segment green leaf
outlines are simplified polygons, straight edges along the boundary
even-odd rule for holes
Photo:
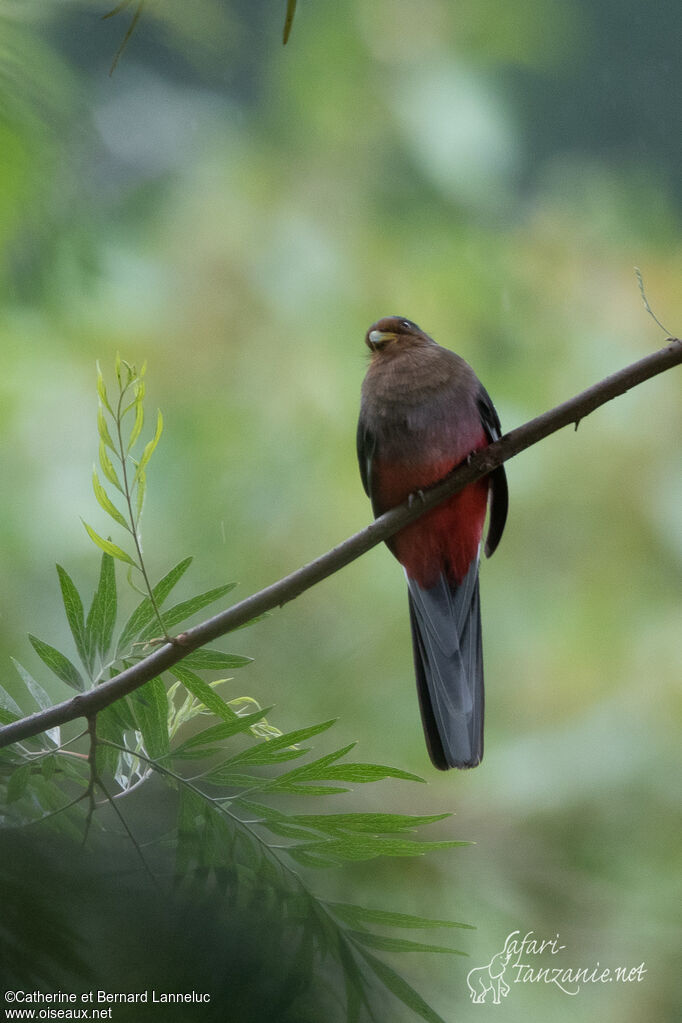
[[[446,841],[427,842],[385,838],[376,836],[347,834],[330,840],[326,839],[318,842],[305,843],[287,849],[288,853],[295,854],[300,851],[318,854],[341,862],[346,861],[359,862],[383,856],[402,857],[422,856],[427,852],[471,844],[466,842]]]
[[[93,542],[105,553],[134,567],[138,567],[133,559],[124,551],[110,540],[106,540],[96,533],[94,529],[81,519],[85,528]]]
[[[121,717],[117,709],[123,701],[119,701],[115,704],[105,708],[97,714],[97,730],[98,738],[122,745],[124,744],[124,729],[122,725]],[[108,772],[115,776],[121,755],[121,751],[101,741],[97,747],[97,767],[99,772],[103,773]],[[135,723],[131,718],[130,727],[135,727]]]
[[[116,449],[108,427],[102,406],[100,405],[98,409],[98,431],[101,441],[113,451],[116,453]]]
[[[139,437],[143,427],[144,421],[144,408],[143,403],[145,392],[145,385],[144,381],[140,380],[135,389],[135,403],[136,416],[129,440],[127,450],[130,451]]]
[[[95,469],[93,467],[93,473],[92,482],[94,494],[99,504],[119,525],[123,526],[126,530],[130,531],[129,525],[122,513],[116,507],[112,502],[100,482]]]
[[[135,728],[135,721],[129,697],[122,697],[105,709],[105,711],[98,712],[98,724],[100,719],[100,715],[104,713],[111,716],[118,728],[122,731],[131,730]],[[121,662],[122,670],[130,666],[126,661]],[[112,668],[110,677],[114,677],[116,673]]]
[[[134,482],[138,479],[139,475],[144,471],[160,439],[163,428],[163,417],[159,408],[157,411],[157,423],[154,437],[148,442],[144,449],[136,470]]]
[[[207,799],[185,789],[180,793],[180,812],[178,824],[177,867],[176,875],[179,883],[190,874],[196,874],[205,880],[209,874],[221,874],[220,866],[228,862],[227,873],[236,882],[236,871],[233,865],[238,858],[236,851],[237,842],[244,847],[247,860],[253,863],[257,853],[247,836],[237,834],[220,813],[215,812],[213,805]]]
[[[339,859],[332,855],[326,855],[324,851],[313,850],[313,847],[290,846],[285,849],[292,858],[302,865],[310,868],[317,869],[328,867],[337,867],[342,863]]]
[[[87,775],[87,765],[83,760],[79,759],[75,760],[69,757],[60,757],[60,771],[69,777],[69,779],[77,783],[83,788],[87,788],[88,784]]]
[[[137,478],[137,485],[136,508],[137,520],[139,521],[143,509],[146,492],[146,475],[143,471]]]
[[[291,794],[313,796],[325,796],[349,792],[347,788],[339,786],[306,784],[300,784],[289,780],[281,782],[278,778],[273,781],[266,782],[265,791],[284,792]]]
[[[252,725],[264,718],[273,708],[269,707],[248,715],[236,716],[234,720],[222,723],[203,730],[187,740],[173,751],[174,755],[180,754],[184,751],[201,746],[211,745],[250,729]]]
[[[250,759],[246,762],[248,767],[275,764],[292,759],[305,754],[306,750],[289,749],[285,751],[276,751],[268,756],[268,751],[261,750],[258,756]],[[234,768],[241,765],[241,760],[236,763],[230,758],[213,768],[204,776],[214,784],[221,783],[227,783],[227,779],[233,777],[235,773]],[[308,830],[302,830],[296,836],[311,839],[312,833]]]
[[[417,929],[428,929],[440,927],[471,929],[476,929],[472,925],[447,920],[433,919],[389,911],[369,909],[361,906],[343,903],[327,902],[327,906],[337,917],[353,927],[362,927],[367,924],[394,927]]]
[[[166,630],[170,631],[173,627],[234,589],[236,583],[228,583],[205,592],[175,605],[163,613],[162,617]],[[152,623],[152,625],[141,633],[140,638],[145,639],[153,635],[156,624]]]
[[[347,1009],[347,1023],[359,1023],[362,1004],[369,1008],[364,985],[364,978],[346,941],[342,940],[338,944],[339,956],[343,967],[345,978]]]
[[[45,690],[16,659],[12,657],[11,659],[20,677],[38,705],[43,710],[50,708],[54,702],[49,696]],[[45,731],[55,745],[59,745],[60,741],[60,731],[59,727],[54,727]]]
[[[236,772],[221,772],[221,779],[220,784],[223,786],[252,790],[263,788],[267,782],[266,778],[253,775],[248,775]]]
[[[414,832],[417,827],[436,822],[448,818],[449,814],[417,816],[397,814],[355,813],[335,814],[297,815],[291,819],[302,825],[333,834],[339,831],[349,831],[374,834]]]
[[[309,752],[309,747],[297,748],[290,746],[284,749],[273,748],[271,738],[244,752],[244,756],[239,754],[231,760],[230,764],[245,762],[252,766],[260,765],[278,764],[299,758]]]
[[[350,791],[344,787],[317,785],[311,784],[305,779],[300,779],[298,775],[298,767],[281,774],[269,781],[267,787],[269,791],[286,792],[297,794],[307,794],[322,795],[330,793],[340,793]]]
[[[117,600],[114,561],[106,552],[102,554],[99,582],[88,615],[85,627],[88,649],[93,657],[98,651],[104,659],[110,648],[117,611]]]
[[[126,646],[129,642],[137,637],[142,630],[155,616],[153,607],[149,597],[145,597],[137,606],[123,628],[118,644],[119,650]],[[191,564],[193,558],[187,557],[172,568],[159,582],[153,589],[154,599],[159,607],[163,604],[174,587]]]
[[[117,379],[122,396],[128,389],[138,375],[135,366],[122,359],[117,353],[116,371]],[[145,373],[146,361],[140,372],[139,377]],[[122,373],[122,368],[126,372]]]
[[[238,719],[237,715],[222,699],[212,687],[187,667],[184,663],[174,665],[167,670],[176,678],[209,710],[217,716],[228,722],[233,722]]]
[[[165,687],[161,678],[157,677],[144,685],[136,692],[130,702],[139,730],[142,734],[147,755],[152,759],[157,759],[164,756],[168,751],[169,747],[168,724],[168,705]]]
[[[211,670],[234,669],[242,667],[253,662],[252,658],[240,655],[230,654],[211,649],[201,648],[187,655],[183,660],[184,665],[195,670]]]
[[[273,834],[283,837],[310,840],[313,834],[310,829],[303,828],[285,820],[280,822],[271,821],[263,824]]]
[[[66,616],[79,656],[88,670],[92,667],[88,654],[84,617],[83,603],[75,585],[66,571],[62,566],[56,565],[57,569]]]
[[[176,847],[176,880],[178,884],[195,869],[202,852],[202,842],[207,812],[204,802],[198,794],[183,786],[179,793],[178,833]]]
[[[12,774],[9,779],[6,798],[8,803],[16,801],[23,795],[27,788],[31,773],[31,764],[26,764],[17,768]]]
[[[111,414],[113,416],[114,414],[108,399],[103,377],[99,363],[97,363],[97,389],[100,400],[105,407]]]
[[[266,740],[238,753],[225,763],[233,766],[237,764],[262,764],[278,762],[280,752],[288,755],[280,759],[289,759],[293,756],[301,755],[308,750],[291,750],[291,748],[328,729],[335,723],[337,719],[331,719],[320,724],[282,734],[276,738]]]
[[[416,951],[459,955],[463,956],[467,953],[448,947],[417,942],[405,939],[393,938],[375,934],[365,931],[353,931],[348,934],[354,941],[367,947],[383,951],[393,952]]]
[[[390,992],[404,1004],[428,1023],[445,1023],[441,1016],[431,1008],[411,985],[392,969],[365,949],[359,949],[360,953],[378,978]]]
[[[106,451],[106,446],[101,439],[99,447],[99,459],[102,470],[107,479],[122,493],[124,492],[115,469]]]
[[[122,419],[130,410],[136,406],[138,387],[142,386],[142,398],[144,397],[145,385],[143,378],[146,371],[146,360],[138,374],[135,367],[125,363],[127,371],[127,379],[122,393],[122,397],[131,385],[133,385],[133,399],[124,408],[119,419]]]
[[[293,819],[288,815],[272,807],[239,797],[232,802],[246,813],[254,822],[261,823],[265,821],[287,821]]]
[[[20,719],[22,713],[16,714],[11,712],[4,707],[0,706],[0,724],[9,724],[15,721]]]
[[[394,777],[406,780],[424,781],[419,777],[400,770],[379,765],[348,763],[339,764],[333,763],[347,753],[356,744],[355,743],[334,752],[279,776],[268,784],[268,789],[303,794],[310,788],[310,794],[320,794],[333,791],[319,786],[307,786],[307,781],[335,780],[363,783],[378,781],[388,777]],[[333,788],[335,792],[348,791],[343,788]]]
[[[61,680],[71,687],[79,691],[83,691],[85,687],[82,677],[76,668],[67,657],[55,648],[34,636],[29,634],[28,638],[37,654],[50,670]]]
[[[345,781],[355,783],[367,783],[379,781],[388,778],[395,778],[425,783],[424,779],[411,773],[381,765],[353,763],[345,763],[331,766],[323,769],[311,776],[318,780],[324,779]]]
[[[11,721],[23,716],[22,710],[16,702],[4,688],[0,687],[0,707],[12,715]]]

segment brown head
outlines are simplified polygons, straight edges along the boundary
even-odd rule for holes
[[[396,354],[401,351],[412,348],[435,345],[433,339],[423,332],[420,327],[408,319],[396,316],[382,318],[370,327],[365,337],[365,342],[373,355]]]

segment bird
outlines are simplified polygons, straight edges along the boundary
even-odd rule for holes
[[[491,507],[484,553],[490,557],[501,540],[508,513],[508,488],[504,466],[499,466],[404,527],[385,542],[406,574],[417,692],[427,749],[434,766],[441,770],[476,767],[483,757],[484,690],[479,585],[479,560],[486,510]],[[449,349],[440,346],[412,320],[391,315],[375,322],[364,335],[371,357],[363,383],[357,434],[357,453],[362,482],[376,516],[420,494],[450,473],[457,465],[501,436],[500,421],[490,396],[466,361]]]

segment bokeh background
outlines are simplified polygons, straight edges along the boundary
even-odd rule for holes
[[[644,309],[632,267],[641,266],[651,306],[673,334],[682,331],[682,69],[682,10],[675,0],[484,0],[301,0],[288,47],[281,47],[284,0],[164,0],[148,5],[113,77],[108,70],[133,11],[102,22],[108,3],[0,1],[0,287],[1,665],[10,690],[12,654],[43,675],[24,635],[29,630],[68,649],[54,561],[93,586],[98,560],[78,517],[107,530],[89,486],[97,449],[95,359],[110,376],[116,351],[137,364],[147,358],[149,405],[163,408],[167,429],[152,464],[144,523],[146,557],[157,578],[185,554],[194,554],[192,590],[236,579],[243,597],[314,557],[369,521],[370,512],[355,465],[354,438],[367,325],[384,314],[407,315],[470,361],[492,395],[507,429],[662,345],[665,337]],[[370,786],[339,805],[457,814],[432,835],[477,843],[418,861],[389,861],[318,878],[319,890],[377,904],[477,925],[456,938],[471,958],[396,962],[448,1021],[474,1017],[672,1021],[679,1003],[679,806],[681,565],[680,378],[671,371],[509,462],[511,509],[504,542],[482,572],[488,750],[479,770],[441,776],[427,762],[414,692],[406,602],[401,571],[385,549],[377,549],[227,645],[256,658],[234,687],[276,708],[270,719],[284,729],[337,716],[336,745],[358,739],[358,757],[423,774],[429,785]],[[516,929],[562,940],[564,966],[647,966],[642,983],[585,986],[576,998],[541,984],[516,985],[502,1007],[470,1006],[464,977],[471,966],[485,964]]]

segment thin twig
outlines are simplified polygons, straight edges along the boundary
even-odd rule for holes
[[[67,750],[66,747],[78,741],[89,733],[86,727],[86,729],[69,739],[62,742],[60,746],[53,748],[37,750],[37,751],[26,750],[21,747],[28,761],[34,764],[48,757],[62,755],[75,757],[79,759],[87,759],[87,755],[73,751]]]
[[[634,272],[637,279],[639,288],[645,309],[651,316],[667,337],[670,337],[670,333],[658,318],[651,307],[646,294],[641,270],[637,267],[634,267]]]
[[[96,783],[101,790],[117,816],[129,839],[133,845],[142,864],[146,872],[155,886],[158,886],[158,882],[146,860],[139,844],[128,825],[119,807],[111,796],[99,777]]]
[[[62,806],[39,817],[28,821],[23,822],[19,825],[13,825],[10,827],[21,828],[29,827],[43,822],[66,811],[88,797],[87,791],[85,791]]]
[[[115,6],[112,10],[102,16],[102,20],[106,20],[119,14],[131,4],[134,0],[121,0],[121,2]]]
[[[85,846],[94,814],[96,809],[95,792],[95,787],[99,781],[97,769],[97,723],[96,714],[93,714],[87,718],[90,746],[88,755],[89,775],[89,780],[88,787],[84,795],[88,800],[88,808],[82,841],[82,845]]]
[[[139,0],[138,4],[130,24],[126,33],[114,56],[109,72],[110,77],[113,74],[126,47],[135,30],[142,13],[146,0]],[[119,5],[107,14],[103,16],[103,20],[119,13],[130,5],[134,0],[124,0]]]
[[[287,7],[283,32],[283,43],[285,46],[289,38],[296,9],[297,0],[287,0]]]
[[[262,590],[183,633],[174,643],[167,643],[142,660],[94,689],[0,728],[0,748],[80,717],[89,717],[159,675],[195,650],[276,607],[281,606],[341,569],[462,488],[491,472],[494,468],[563,427],[583,419],[595,409],[655,375],[682,363],[682,340],[670,339],[665,347],[610,376],[571,399],[515,429],[459,466],[444,480],[424,493],[423,500],[407,502],[385,513],[369,525],[317,559]]]

